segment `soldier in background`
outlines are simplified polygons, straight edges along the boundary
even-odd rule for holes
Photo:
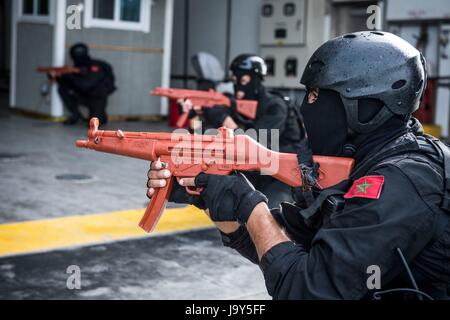
[[[59,94],[70,114],[69,118],[63,123],[67,125],[73,125],[84,119],[79,109],[80,105],[87,107],[89,111],[89,118],[97,117],[101,124],[107,124],[107,118],[106,110],[107,104],[107,98],[116,90],[115,83],[115,78],[112,66],[104,61],[92,59],[89,54],[88,47],[82,43],[78,43],[71,47],[70,52],[70,56],[73,61],[75,67],[80,69],[80,73],[66,74],[57,78],[58,88]]]
[[[223,106],[202,109],[203,126],[207,128],[214,128],[225,127],[232,129],[254,130],[260,143],[265,145],[272,150],[290,153],[298,153],[300,149],[301,132],[295,106],[278,93],[267,90],[263,84],[264,79],[267,74],[267,66],[263,58],[253,54],[241,54],[232,61],[230,68],[235,95],[227,94],[235,107],[227,108]],[[250,173],[245,174],[256,188],[268,196],[270,208],[276,208],[284,201],[293,201],[291,187],[270,176]],[[257,114],[255,119],[248,119],[236,112],[235,100],[254,100],[258,102]],[[279,135],[277,141],[272,141],[271,130],[276,130]],[[191,104],[188,99],[184,104]],[[260,136],[267,132],[267,137]]]

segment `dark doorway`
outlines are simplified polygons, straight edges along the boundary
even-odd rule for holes
[[[8,106],[9,93],[10,87],[10,77],[11,69],[10,65],[11,39],[11,24],[12,0],[0,0],[0,112],[6,110]]]

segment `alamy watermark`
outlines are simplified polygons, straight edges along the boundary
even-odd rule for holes
[[[366,13],[369,15],[366,22],[366,26],[368,30],[373,30],[377,29],[377,19],[380,19],[381,15],[381,8],[377,5],[371,5],[367,7]]]
[[[67,7],[66,12],[67,16],[66,23],[66,28],[69,30],[81,30],[82,26],[81,25],[81,14],[83,10],[83,6],[81,5],[72,5]]]
[[[81,270],[79,266],[75,265],[71,265],[67,268],[66,273],[69,274],[69,275],[67,279],[66,284],[67,289],[72,290],[81,290]]]
[[[367,267],[366,272],[369,276],[366,281],[366,285],[369,290],[380,290],[381,288],[381,268],[377,265],[371,265]]]

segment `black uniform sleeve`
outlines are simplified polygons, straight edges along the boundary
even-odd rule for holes
[[[383,175],[385,180],[380,198],[376,200],[361,198],[348,199],[343,211],[332,216],[329,222],[320,229],[313,240],[309,253],[300,245],[296,245],[292,242],[281,243],[273,248],[262,258],[261,265],[269,294],[276,299],[361,299],[370,294],[367,284],[368,276],[367,267],[377,265],[381,271],[381,285],[387,284],[404,270],[395,248],[400,248],[409,262],[422,250],[432,237],[434,221],[438,212],[428,204],[438,195],[438,188],[429,190],[425,200],[417,189],[417,184],[398,167],[388,166],[376,170],[372,175]]]
[[[278,223],[289,235],[296,243],[304,245],[306,248],[310,248],[312,239],[317,230],[308,227],[299,220],[293,224],[288,222],[289,221],[283,215],[291,206],[287,204],[282,204],[283,212],[279,209],[272,209],[271,212],[272,215]],[[231,248],[235,250],[254,264],[259,264],[259,258],[254,244],[245,226],[241,226],[238,230],[231,234],[227,234],[220,232],[224,246]],[[291,213],[290,217],[292,218],[294,214],[298,215],[298,209],[295,213]]]
[[[238,230],[233,233],[229,234],[221,233],[222,241],[225,246],[233,249],[253,263],[255,264],[259,264],[259,260],[257,252],[254,244],[245,226],[240,226]]]

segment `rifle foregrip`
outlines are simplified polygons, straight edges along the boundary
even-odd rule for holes
[[[237,112],[246,117],[250,119],[254,119],[256,118],[257,110],[257,102],[253,101],[239,100],[236,103]]]
[[[170,196],[175,178],[173,177],[168,180],[166,187],[162,188],[155,189],[155,193],[152,198],[148,206],[144,215],[139,224],[139,226],[147,232],[150,233],[153,231],[161,216],[166,206],[168,200]]]

